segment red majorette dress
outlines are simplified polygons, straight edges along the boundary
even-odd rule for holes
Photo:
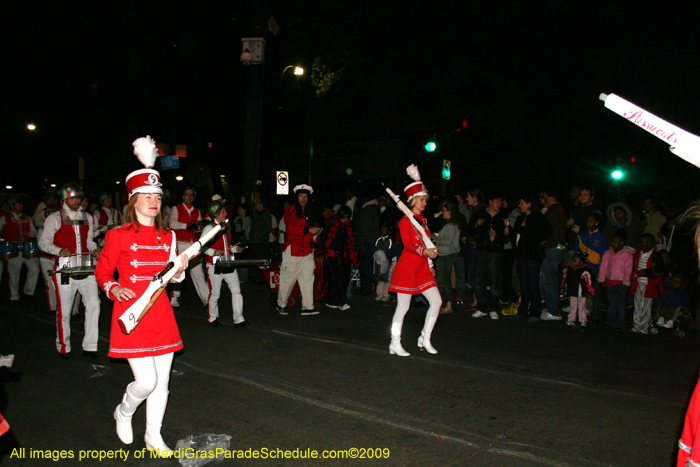
[[[142,225],[139,233],[126,224],[107,232],[106,241],[96,267],[95,274],[98,284],[114,303],[112,315],[110,345],[108,356],[115,358],[136,358],[161,355],[174,352],[184,348],[171,304],[166,293],[161,294],[150,310],[130,334],[123,334],[118,324],[118,318],[143,294],[152,278],[164,268],[169,260],[175,259],[176,253],[176,236],[170,229],[165,235],[156,234],[155,227]],[[118,302],[110,292],[113,287],[118,285],[133,290],[137,297],[128,301]],[[118,272],[119,282],[114,279],[115,268]],[[184,273],[180,279],[184,279]]]
[[[432,287],[438,287],[430,270],[428,258],[424,253],[426,248],[420,236],[408,219],[405,215],[399,222],[399,229],[404,249],[396,265],[392,275],[389,290],[393,292],[407,294],[418,294]],[[427,220],[421,215],[415,215],[425,228],[428,237],[430,233],[427,227]]]

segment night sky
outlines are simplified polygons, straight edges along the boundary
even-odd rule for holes
[[[402,138],[418,142],[435,138],[442,152],[433,155],[417,152],[409,162],[428,165],[445,157],[453,161],[452,190],[474,185],[507,191],[534,190],[552,180],[563,186],[587,182],[596,184],[603,195],[613,190],[608,174],[617,165],[629,172],[623,190],[629,198],[650,192],[674,202],[696,196],[698,169],[671,154],[664,143],[604,108],[599,93],[615,93],[691,132],[700,134],[700,115],[698,7],[680,8],[669,2],[652,8],[616,6],[614,2],[310,2],[131,2],[99,1],[42,3],[0,5],[4,90],[0,128],[5,164],[0,183],[28,193],[38,193],[42,184],[77,180],[77,158],[86,159],[86,190],[98,193],[138,167],[130,142],[148,133],[158,141],[189,145],[182,172],[195,163],[206,164],[215,178],[224,173],[234,182],[240,181],[249,68],[240,65],[241,37],[250,36],[254,24],[264,25],[272,14],[281,28],[277,38],[267,31],[261,166],[274,167],[285,148],[305,146],[309,101],[313,99],[314,139],[319,146],[332,142]],[[301,81],[282,71],[286,65],[302,64],[308,71],[315,60],[340,76],[325,93],[312,99],[308,74]],[[31,121],[39,127],[31,135],[24,126]],[[465,119],[468,128],[456,131]]]

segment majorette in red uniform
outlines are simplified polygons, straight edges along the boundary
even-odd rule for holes
[[[315,267],[313,242],[315,236],[319,234],[320,228],[309,223],[308,200],[313,191],[311,186],[304,184],[293,187],[293,191],[297,196],[297,201],[284,212],[284,219],[286,230],[280,273],[278,297],[276,309],[282,315],[289,314],[285,308],[288,302],[288,298],[294,284],[298,281],[302,297],[302,315],[313,315],[318,313],[314,308],[313,298],[314,272]]]
[[[392,321],[390,353],[402,356],[410,356],[401,345],[401,333],[404,317],[409,308],[412,295],[422,293],[430,303],[423,329],[417,343],[419,348],[423,348],[432,355],[438,353],[431,344],[430,339],[442,302],[434,277],[435,275],[431,260],[440,254],[436,248],[426,249],[421,236],[412,225],[406,216],[399,221],[399,230],[404,248],[392,275],[389,290],[397,293],[397,307]],[[428,196],[427,188],[420,180],[420,175],[416,166],[412,165],[407,168],[407,172],[415,181],[404,189],[410,209],[423,226],[428,236],[427,221],[422,214],[427,204]]]
[[[199,238],[199,234],[190,230],[196,222],[202,220],[202,215],[198,208],[193,206],[196,196],[195,188],[187,187],[182,196],[183,202],[172,208],[167,225],[173,230],[177,236],[177,249],[178,253],[182,253],[194,243]],[[205,306],[207,303],[209,293],[209,289],[205,279],[200,257],[196,257],[190,264],[189,272],[198,295]],[[173,293],[171,302],[172,306],[179,307],[179,298],[181,294],[181,290],[179,286],[173,288]]]
[[[173,310],[166,295],[162,293],[136,328],[128,335],[121,332],[117,319],[144,292],[152,278],[172,259],[179,271],[173,280],[177,282],[182,281],[188,263],[186,257],[176,257],[176,235],[165,227],[160,214],[162,192],[159,173],[151,169],[157,156],[155,142],[148,136],[134,141],[135,153],[147,168],[132,172],[126,179],[129,198],[126,222],[123,226],[108,231],[105,245],[95,272],[98,282],[109,298],[115,301],[112,317],[109,357],[127,358],[135,379],[127,387],[121,403],[114,410],[117,435],[126,445],[133,442],[131,419],[138,406],[147,399],[146,414],[147,426],[145,436],[146,447],[150,450],[160,450],[160,454],[168,456],[173,453],[163,441],[160,431],[168,399],[168,386],[173,354],[183,347]],[[118,273],[119,283],[114,276],[115,268]]]
[[[23,251],[19,251],[18,255],[8,260],[8,272],[10,281],[11,301],[20,300],[19,285],[22,266],[26,265],[28,270],[23,291],[25,295],[33,296],[39,275],[40,268],[36,240],[37,233],[31,219],[27,214],[23,213],[24,203],[20,195],[12,195],[7,199],[10,206],[10,212],[0,218],[0,229],[6,241],[17,242],[22,247]],[[38,255],[29,259],[24,256],[24,248],[27,248],[27,253]]]
[[[57,317],[57,349],[63,359],[72,358],[70,338],[70,320],[74,298],[77,292],[81,293],[85,309],[85,333],[82,343],[83,355],[87,357],[98,358],[98,329],[100,306],[97,284],[94,277],[91,273],[82,277],[72,277],[62,274],[59,270],[65,267],[73,268],[91,265],[92,260],[100,255],[94,240],[93,225],[79,205],[83,194],[81,188],[73,183],[66,183],[61,187],[62,209],[49,215],[45,221],[43,231],[39,241],[39,249],[54,256],[56,262],[54,268],[55,273],[52,278],[55,287],[58,292]]]
[[[218,258],[225,257],[232,253],[240,253],[240,247],[231,245],[231,235],[227,232],[231,224],[226,224],[226,230],[222,229],[214,238],[213,242],[205,252],[205,257],[210,293],[207,306],[209,315],[208,321],[212,327],[219,327],[218,316],[219,318],[218,303],[222,285],[224,281],[228,284],[232,297],[233,321],[235,327],[242,327],[247,325],[243,313],[243,299],[237,269],[227,273],[216,273],[215,262]],[[227,219],[227,211],[224,204],[219,200],[211,203],[208,209],[208,215],[213,221],[204,228],[202,235],[206,234],[217,225]]]

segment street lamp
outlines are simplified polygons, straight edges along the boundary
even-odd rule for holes
[[[311,184],[311,177],[313,158],[313,143],[312,114],[312,108],[313,102],[309,100],[308,119],[308,131],[309,135],[308,146],[308,183]],[[297,65],[289,65],[284,68],[280,77],[279,88],[281,91],[281,87],[285,73],[288,69],[293,68],[293,72],[295,76],[303,76],[306,70],[302,67]],[[282,104],[277,107],[282,110]]]
[[[305,69],[303,67],[296,65],[289,65],[283,69],[280,79],[280,84],[281,84],[285,73],[288,69],[293,68],[294,68],[293,74],[297,76],[301,76],[305,73]]]
[[[26,127],[29,131],[33,131],[36,130],[36,126],[32,123],[30,123],[26,125]]]

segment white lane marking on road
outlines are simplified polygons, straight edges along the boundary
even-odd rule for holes
[[[412,359],[431,364],[478,371],[509,377],[517,377],[534,381],[560,385],[593,392],[597,393],[636,397],[641,398],[664,402],[670,405],[680,407],[686,406],[678,401],[671,401],[648,395],[621,390],[600,388],[588,386],[584,384],[561,380],[524,374],[513,371],[508,371],[465,364],[433,358],[421,357],[411,357]],[[272,329],[273,333],[290,336],[295,338],[326,342],[384,354],[388,353],[384,350],[377,349],[339,340],[335,340],[325,337],[319,337],[313,334],[301,333]]]
[[[557,467],[573,467],[571,464],[521,451],[485,447],[462,438],[442,434],[404,423],[394,421],[381,417],[351,409],[305,396],[283,389],[260,383],[232,373],[207,369],[186,361],[193,358],[184,356],[178,359],[179,363],[202,373],[234,381],[290,399],[369,422],[377,423],[425,436],[456,443],[477,449],[478,451],[491,453],[530,460],[545,465]],[[197,358],[197,360],[212,364],[209,360]],[[594,465],[602,465],[595,462],[589,462]],[[425,424],[430,424],[426,421],[421,422]],[[378,408],[373,410],[381,412]],[[288,386],[286,383],[280,383]]]
[[[521,374],[516,372],[509,372],[490,368],[480,367],[453,362],[438,360],[433,358],[413,357],[413,360],[419,360],[427,363],[479,371],[510,377],[513,376],[535,381],[566,386],[597,393],[636,397],[643,398],[666,403],[672,406],[681,407],[685,407],[685,405],[679,401],[671,401],[652,396],[619,390],[590,387],[583,384],[547,378]],[[362,350],[385,354],[384,350],[364,346],[341,340],[311,334],[297,333],[282,330],[272,329],[271,332],[295,338],[313,340],[321,342],[347,346]],[[55,325],[55,321],[45,319],[23,312],[2,306],[0,306],[0,309],[22,315],[50,325]],[[104,337],[100,336],[98,340],[109,343],[109,339]],[[71,332],[83,335],[85,333],[76,329]],[[190,317],[195,316],[184,313],[177,313],[177,314]],[[266,332],[267,331],[258,329],[260,331]]]
[[[225,372],[208,370],[186,361],[193,358],[184,356],[178,359],[178,363],[206,374],[231,380],[304,403],[367,421],[378,423],[422,435],[447,441],[453,442],[474,448],[481,452],[486,452],[524,459],[555,467],[574,467],[570,464],[545,457],[522,451],[489,447],[482,448],[480,445],[459,437],[446,435],[423,429],[404,423],[396,422],[356,410],[348,409],[335,404],[324,402],[282,389],[272,387],[229,372]],[[335,344],[340,344],[364,350],[385,353],[384,351],[337,340],[298,334],[273,329],[272,332],[297,338],[302,338]],[[1,306],[0,309],[30,318],[48,325],[55,325],[55,321],[46,319],[27,313]],[[339,399],[345,402],[381,413],[380,409],[357,403],[349,400]],[[415,417],[400,415],[418,423],[429,424],[431,423]],[[503,372],[475,367],[464,366],[464,367],[501,374],[508,374]],[[325,394],[303,388],[296,389],[331,397]],[[604,465],[587,459],[586,463],[600,466]],[[466,432],[466,434],[487,440],[489,439],[482,436]],[[423,361],[435,363],[432,359],[416,357]],[[537,446],[523,445],[535,449],[546,450]],[[274,381],[277,383],[289,387],[295,387],[286,383]],[[109,339],[100,336],[99,340],[109,342]],[[217,363],[206,360],[207,363],[215,365]],[[75,330],[74,333],[83,334],[81,331]],[[258,375],[269,380],[271,379],[263,375]],[[452,428],[441,426],[443,428],[450,429]]]

